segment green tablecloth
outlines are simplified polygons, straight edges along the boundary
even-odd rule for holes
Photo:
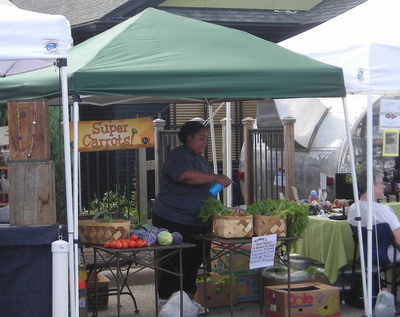
[[[338,272],[340,268],[353,260],[354,243],[353,240],[350,227],[347,220],[332,220],[328,218],[318,218],[315,216],[309,216],[309,224],[303,236],[303,239],[299,239],[295,250],[299,255],[309,257],[325,263],[324,273],[332,284],[337,280]],[[400,203],[388,203],[388,204],[395,212],[400,219]]]

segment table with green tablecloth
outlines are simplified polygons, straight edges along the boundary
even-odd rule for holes
[[[299,255],[304,256],[323,262],[325,265],[324,272],[331,284],[337,280],[338,272],[342,267],[353,260],[354,244],[350,227],[347,220],[334,220],[327,218],[319,218],[316,216],[309,216],[309,223],[307,228],[304,233],[303,239],[297,240],[296,251]],[[400,219],[400,203],[388,203],[388,204],[395,212]]]

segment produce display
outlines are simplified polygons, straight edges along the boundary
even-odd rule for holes
[[[112,241],[108,241],[104,243],[104,247],[109,248],[119,249],[138,248],[148,247],[148,242],[144,240],[138,238],[138,236],[134,234],[133,234],[129,237],[131,238],[117,239]]]
[[[167,229],[163,228],[159,228],[145,224],[139,224],[132,230],[130,238],[119,239],[104,243],[104,247],[109,248],[121,249],[136,248],[141,248],[149,246],[160,245],[164,246],[174,244],[181,244],[183,241],[182,235],[178,232],[170,233]]]

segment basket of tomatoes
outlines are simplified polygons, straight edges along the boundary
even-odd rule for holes
[[[130,220],[113,219],[111,214],[107,211],[103,211],[94,215],[93,219],[87,220],[78,220],[78,232],[81,238],[81,243],[94,244],[103,244],[111,241],[120,239],[129,238],[131,222]],[[102,219],[98,219],[100,215],[105,215]]]

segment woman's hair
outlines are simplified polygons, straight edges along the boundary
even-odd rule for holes
[[[206,129],[206,127],[204,125],[197,121],[188,121],[182,126],[178,134],[178,137],[180,141],[184,144],[186,143],[186,140],[189,135],[193,135],[199,131],[201,129]]]
[[[364,169],[357,175],[357,184],[359,195],[361,195],[367,192],[367,171],[368,170]],[[374,168],[373,171],[373,183],[374,185],[378,183],[381,179],[383,176],[382,170]]]

